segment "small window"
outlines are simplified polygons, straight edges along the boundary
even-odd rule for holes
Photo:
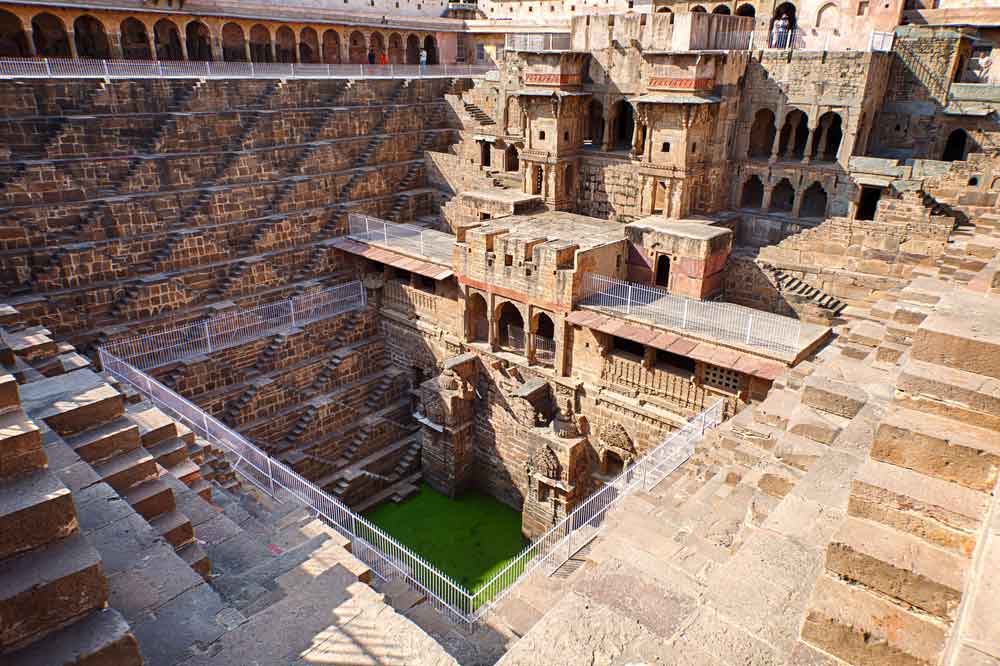
[[[539,131],[539,137],[538,135],[539,140],[545,140],[546,136],[544,131]]]
[[[704,373],[704,384],[734,392],[739,392],[742,387],[742,374],[734,370],[713,365],[705,363]]]
[[[974,177],[969,178],[968,182],[968,186],[978,186],[979,184],[979,178],[974,176]]]
[[[692,145],[692,154],[695,154],[697,151],[697,142],[694,142]]]
[[[505,254],[504,263],[505,266],[513,266],[513,255],[509,254]]]
[[[675,372],[680,371],[687,373],[693,373],[695,369],[695,363],[694,359],[658,349],[656,351],[655,364],[661,369]]]
[[[661,148],[661,152],[665,153],[669,153],[670,151],[670,143],[668,142],[663,142]]]
[[[621,352],[635,356],[641,359],[645,354],[645,346],[639,343],[615,336],[613,338],[613,350],[617,352]]]
[[[567,131],[565,131],[564,134],[564,141],[569,141],[570,137],[570,133]]]

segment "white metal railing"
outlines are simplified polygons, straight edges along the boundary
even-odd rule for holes
[[[870,30],[866,33],[847,32],[843,33],[832,28],[814,27],[796,27],[780,30],[773,25],[769,28],[756,29],[752,35],[751,49],[808,50],[839,51],[851,50],[858,51],[892,51],[895,33]]]
[[[507,33],[505,40],[505,50],[510,51],[542,52],[547,51],[566,51],[571,50],[571,33]]]
[[[284,327],[300,325],[334,316],[349,310],[363,308],[367,302],[367,293],[361,281],[357,280],[318,292],[305,294],[286,300],[222,314],[198,323],[152,334],[112,341],[103,347],[105,351],[141,370],[147,370],[197,355],[205,354],[239,345],[249,340],[260,338]]]
[[[723,401],[720,400],[694,418],[679,430],[669,435],[662,443],[588,498],[561,521],[523,550],[520,554],[473,594],[471,606],[477,619],[485,615],[537,569],[550,574],[596,537],[605,526],[608,513],[636,489],[651,490],[690,457],[706,431],[719,425],[723,418]]]
[[[237,79],[332,79],[459,78],[479,77],[496,68],[492,65],[456,64],[427,65],[313,64],[283,63],[111,60],[84,59],[26,58],[0,58],[0,78],[90,78],[115,79],[160,78]]]
[[[744,345],[785,355],[795,355],[800,351],[799,342],[802,326],[799,320],[756,310],[730,303],[700,301],[672,295],[665,290],[586,272],[583,276],[581,297],[577,305],[613,312],[649,322],[654,325],[711,337],[719,341]]]
[[[869,50],[875,52],[887,52],[892,51],[895,33],[892,31],[872,31],[869,43]]]
[[[462,621],[470,621],[470,596],[468,592],[434,567],[367,520],[282,463],[272,458],[241,435],[229,428],[195,405],[104,348],[100,348],[99,353],[103,369],[121,382],[128,384],[145,395],[158,407],[186,425],[199,436],[231,453],[236,459],[234,469],[263,492],[276,498],[281,491],[286,493],[324,518],[327,523],[351,540],[351,552],[383,580],[401,580],[423,591],[434,606]]]
[[[469,592],[415,553],[284,464],[272,458],[241,435],[103,346],[98,350],[102,368],[119,381],[134,387],[159,408],[183,423],[199,436],[231,453],[236,459],[233,469],[262,491],[277,498],[282,491],[310,509],[350,540],[352,554],[367,565],[383,581],[399,580],[424,593],[433,606],[461,621],[474,623],[530,574],[543,565],[555,569],[595,536],[603,526],[608,511],[630,492],[638,488],[651,489],[692,455],[695,446],[706,430],[719,424],[723,417],[722,400],[707,409],[579,506],[562,521],[525,549],[489,581],[474,592]]]
[[[348,237],[363,242],[382,245],[425,257],[440,263],[451,264],[453,250],[455,243],[455,236],[443,232],[405,224],[393,223],[382,219],[351,212],[348,217]]]
[[[555,343],[554,339],[546,337],[536,334],[532,334],[532,342],[534,350],[534,360],[544,365],[554,365],[555,357]]]
[[[499,343],[501,347],[517,352],[515,353],[523,354],[525,350],[525,333],[523,328],[511,325],[507,325],[505,331],[501,331],[503,334]]]

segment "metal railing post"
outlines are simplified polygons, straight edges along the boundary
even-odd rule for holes
[[[632,284],[628,285],[626,301],[626,314],[631,314],[632,294],[633,288]]]
[[[689,301],[685,300],[684,302],[684,306],[683,319],[681,328],[686,330],[687,326],[688,312]]]
[[[748,317],[746,336],[745,342],[749,345],[751,338],[751,334],[753,318],[753,314],[750,314]]]

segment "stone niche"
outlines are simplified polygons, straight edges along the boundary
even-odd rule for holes
[[[522,534],[528,539],[533,539],[543,534],[555,524],[566,517],[586,493],[589,469],[588,438],[580,434],[573,415],[566,406],[559,409],[549,425],[530,429],[525,434],[525,441],[530,454],[526,467],[528,486],[522,509]]]
[[[665,220],[661,217],[654,216],[626,225],[626,236],[633,245],[635,252],[644,259],[642,264],[630,263],[630,279],[664,288],[675,294],[697,299],[711,298],[721,292],[724,284],[724,270],[732,248],[733,234],[730,229],[692,220]]]
[[[589,59],[589,54],[566,52],[550,52],[548,53],[523,53],[525,66],[523,76],[523,83],[527,86],[539,86],[575,89],[583,84],[584,65]]]

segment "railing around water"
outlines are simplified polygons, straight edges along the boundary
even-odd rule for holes
[[[605,526],[608,513],[632,492],[638,489],[651,490],[690,457],[706,431],[719,425],[723,418],[723,401],[720,400],[694,418],[679,430],[669,435],[662,443],[592,495],[552,528],[532,543],[472,595],[472,606],[476,618],[482,617],[516,589],[519,584],[536,571],[552,573],[597,536]]]
[[[436,262],[451,264],[452,252],[455,242],[455,236],[443,232],[405,224],[393,223],[382,219],[351,212],[348,217],[348,237],[359,241],[381,245],[424,257]]]
[[[756,310],[734,304],[696,300],[672,295],[665,290],[585,272],[583,276],[582,296],[577,305],[613,312],[674,330],[707,336],[722,342],[733,343],[780,354],[784,356],[797,354],[800,350],[801,321],[795,319]]]
[[[284,492],[311,510],[351,541],[351,552],[384,581],[401,581],[425,594],[434,607],[462,622],[474,623],[525,578],[541,566],[558,567],[595,536],[603,526],[606,513],[627,494],[636,488],[650,489],[687,459],[706,430],[719,424],[723,415],[721,401],[702,413],[573,511],[569,516],[532,544],[487,583],[473,592],[469,592],[415,553],[284,464],[272,458],[244,437],[114,353],[106,346],[98,350],[102,368],[117,380],[141,392],[156,406],[191,429],[197,435],[235,456],[234,470],[262,491],[277,499]]]
[[[0,78],[93,78],[108,79],[171,78],[224,79],[366,79],[477,78],[496,68],[491,65],[456,64],[420,65],[388,64],[384,65],[356,64],[337,64],[170,61],[111,60],[43,58],[0,58]]]
[[[364,308],[367,302],[367,294],[362,282],[357,280],[318,292],[305,294],[286,300],[222,314],[198,323],[153,334],[112,341],[104,346],[104,350],[140,370],[147,370],[198,355],[211,353],[269,335],[287,326],[297,326],[328,318],[350,310]]]

